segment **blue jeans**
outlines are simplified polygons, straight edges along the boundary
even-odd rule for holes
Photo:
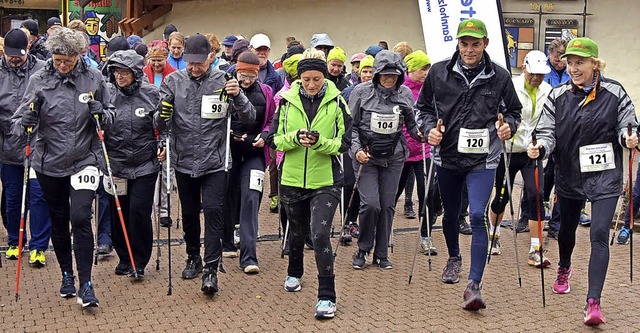
[[[19,246],[19,229],[22,199],[22,192],[24,167],[21,165],[15,165],[3,164],[1,175],[4,191],[6,198],[6,207],[8,242],[10,246]],[[48,210],[46,204],[42,191],[37,179],[30,179],[29,181],[26,205],[26,209],[30,209],[29,220],[29,228],[31,236],[29,243],[29,250],[46,250],[49,244],[51,228],[51,223]],[[24,238],[26,242],[26,232]]]
[[[469,278],[475,282],[481,282],[486,261],[488,244],[487,226],[484,213],[493,188],[495,173],[495,169],[454,170],[437,167],[440,192],[444,209],[443,230],[448,249],[449,257],[460,257],[459,240],[459,226],[458,219],[460,211],[463,187],[466,181],[469,203],[469,209],[470,223],[472,230],[471,253],[471,262],[469,274]]]

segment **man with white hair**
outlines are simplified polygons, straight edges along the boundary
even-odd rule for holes
[[[260,82],[271,87],[273,92],[279,92],[283,85],[282,79],[278,73],[277,73],[269,59],[271,48],[270,38],[266,35],[261,33],[257,33],[250,40],[250,50],[258,56],[260,63],[260,70],[258,74],[258,78]]]

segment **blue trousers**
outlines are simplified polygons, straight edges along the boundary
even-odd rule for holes
[[[486,261],[488,244],[487,226],[484,213],[493,188],[495,173],[494,169],[453,170],[437,167],[439,186],[444,210],[443,229],[448,251],[450,257],[460,257],[459,240],[459,227],[458,218],[460,213],[461,199],[464,184],[466,183],[468,194],[470,223],[472,230],[471,253],[471,262],[469,274],[469,278],[475,282],[481,282]]]
[[[110,196],[106,192],[103,186],[102,177],[98,189],[96,193],[99,204],[98,205],[97,241],[98,244],[112,245],[111,232],[110,200]],[[104,177],[109,177],[105,175]]]
[[[15,165],[3,164],[1,175],[2,183],[6,200],[6,210],[7,222],[8,242],[9,246],[19,246],[19,229],[21,209],[23,179],[24,167],[21,165]],[[29,242],[29,250],[45,250],[48,248],[51,232],[51,223],[45,199],[37,179],[29,179],[26,206],[30,211],[28,228],[32,237]],[[26,231],[24,237],[26,245]]]

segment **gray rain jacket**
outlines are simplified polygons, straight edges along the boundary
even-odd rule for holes
[[[171,162],[176,171],[189,175],[194,178],[224,170],[225,155],[227,138],[227,118],[215,119],[208,119],[201,117],[201,111],[203,96],[219,96],[225,84],[224,72],[209,68],[207,72],[198,78],[192,78],[186,69],[175,72],[166,77],[161,87],[160,92],[161,101],[166,101],[174,105],[174,113],[172,119],[167,124],[159,118],[159,109],[155,116],[156,125],[159,130],[164,130],[168,125],[171,129]],[[239,120],[247,124],[252,124],[255,119],[255,109],[241,90],[238,96],[232,97],[233,101],[228,108],[228,112],[236,113]],[[229,166],[231,169],[231,158],[229,151]]]
[[[110,94],[101,73],[97,69],[91,68],[80,58],[75,68],[65,75],[58,72],[50,59],[43,68],[36,72],[30,79],[20,106],[12,118],[12,134],[27,136],[25,131],[21,124],[22,114],[29,111],[29,105],[33,102],[36,106],[35,110],[39,113],[39,120],[35,130],[35,140],[32,158],[32,166],[36,172],[52,177],[64,177],[72,175],[82,170],[88,166],[103,167],[104,161],[97,134],[95,121],[91,114],[87,103],[89,92],[93,93],[95,100],[101,102],[105,112],[103,121],[108,122],[113,114],[113,107],[110,103]]]
[[[404,79],[405,65],[400,55],[394,52],[383,50],[376,55],[374,66],[374,79],[366,83],[358,84],[349,97],[349,107],[353,116],[352,144],[350,157],[354,158],[358,150],[369,147],[369,153],[372,153],[373,145],[382,144],[390,144],[395,146],[392,157],[380,158],[373,157],[369,162],[375,165],[386,166],[388,161],[404,161],[409,155],[406,140],[402,131],[403,125],[406,125],[411,137],[419,141],[418,130],[413,109],[413,96],[411,90],[403,85]],[[398,77],[395,87],[388,90],[379,84],[380,72],[396,68]],[[397,115],[397,123],[394,116]]]
[[[111,101],[115,108],[115,114],[112,123],[105,125],[105,141],[109,154],[113,175],[121,178],[132,179],[158,172],[161,168],[157,158],[157,140],[154,132],[153,117],[159,101],[159,88],[143,80],[143,58],[132,50],[114,52],[106,64],[111,79],[109,84]],[[122,88],[118,87],[112,71],[117,67],[130,69],[134,74],[134,82],[129,86]]]
[[[28,55],[25,63],[20,68],[13,68],[6,62],[6,58],[2,57],[0,64],[0,145],[0,162],[12,165],[21,165],[24,161],[26,141],[26,137],[16,136],[11,133],[11,118],[19,106],[24,92],[30,77],[45,65],[44,61],[38,59],[32,55]]]

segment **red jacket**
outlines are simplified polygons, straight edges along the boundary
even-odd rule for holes
[[[144,66],[143,71],[147,77],[150,84],[154,84],[154,79],[155,75],[152,68],[150,64],[149,65]],[[160,83],[163,83],[165,78],[170,74],[176,71],[177,71],[177,69],[173,67],[167,62],[166,62],[162,75],[162,82]]]

